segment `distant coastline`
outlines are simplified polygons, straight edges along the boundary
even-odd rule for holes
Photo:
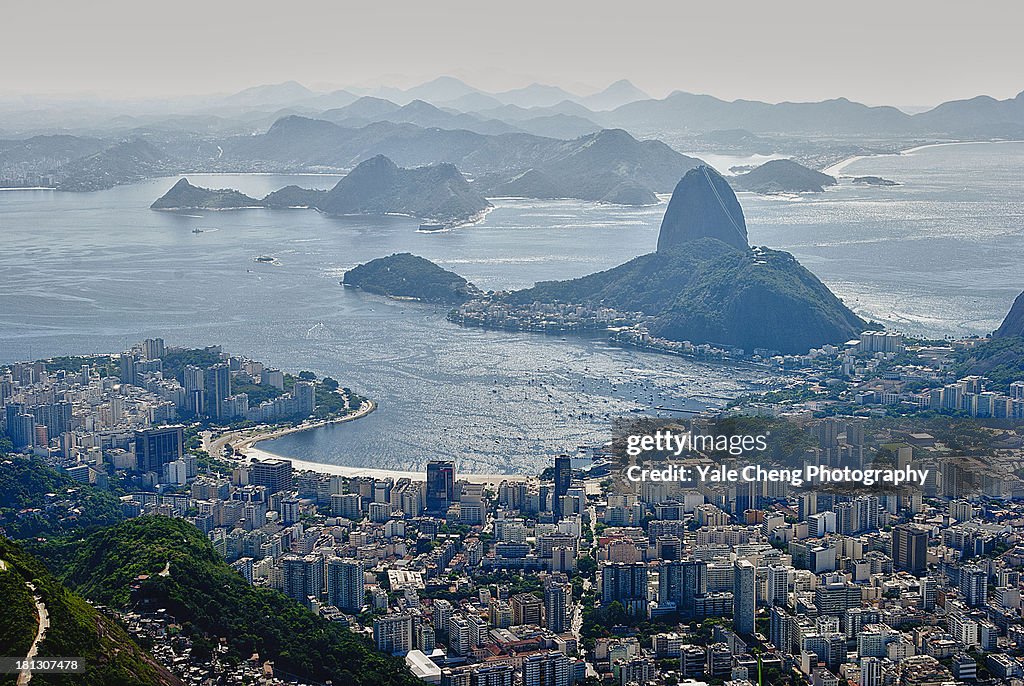
[[[860,160],[881,157],[900,156],[912,154],[926,149],[965,145],[988,144],[996,145],[1014,143],[1019,144],[1024,142],[1024,140],[965,140],[930,143],[914,146],[894,152],[855,155],[842,160],[826,168],[821,172],[834,176],[840,173],[848,166]]]

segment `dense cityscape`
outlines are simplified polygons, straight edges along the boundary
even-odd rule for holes
[[[1021,578],[1022,434],[1011,426],[981,427],[979,443],[950,446],[961,427],[930,432],[924,413],[879,428],[872,405],[902,403],[946,411],[947,420],[1019,416],[1021,384],[1004,394],[987,392],[982,379],[930,376],[935,388],[908,398],[888,388],[902,380],[897,362],[907,353],[902,335],[866,333],[849,349],[811,352],[808,363],[827,357],[858,377],[857,402],[866,413],[824,416],[817,400],[771,404],[761,399],[692,421],[788,422],[797,428],[787,459],[862,466],[890,458],[895,465],[929,468],[923,489],[824,492],[777,482],[631,484],[620,478],[620,459],[608,445],[556,457],[540,476],[458,474],[455,461],[430,461],[422,479],[379,478],[295,469],[288,459],[245,456],[239,432],[308,426],[318,416],[345,417],[367,402],[328,379],[286,373],[215,348],[179,350],[152,338],[119,355],[19,363],[2,370],[0,388],[10,452],[5,469],[29,462],[60,471],[79,485],[46,494],[43,505],[5,513],[5,532],[28,531],[36,520],[85,518],[93,488],[117,494],[120,519],[174,518],[196,529],[247,585],[278,591],[317,616],[372,642],[377,651],[403,659],[410,673],[424,682],[449,686],[567,686],[571,684],[855,684],[865,686],[1019,682],[1024,676]],[[228,647],[189,635],[152,587],[176,571],[169,562],[132,579],[129,601],[110,612],[184,683],[321,683],[292,673],[263,655],[227,660]],[[690,454],[691,463],[716,461],[714,454]],[[326,416],[318,402],[333,396],[335,404]],[[884,390],[866,400],[872,383]]]

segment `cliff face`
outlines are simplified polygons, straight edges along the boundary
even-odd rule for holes
[[[995,337],[1024,336],[1024,293],[1021,293],[1015,300],[1004,320],[1001,325],[992,335]]]
[[[748,249],[746,224],[741,207],[728,183],[716,171],[705,165],[701,165],[686,173],[676,186],[662,222],[657,248],[658,252],[677,249],[692,241],[704,238],[713,238],[740,250]]]

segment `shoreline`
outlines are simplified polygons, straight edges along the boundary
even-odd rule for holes
[[[405,478],[415,481],[425,481],[425,472],[340,465],[312,461],[286,456],[258,447],[259,443],[279,438],[284,436],[357,420],[367,416],[377,409],[377,402],[368,399],[357,411],[342,417],[261,432],[250,436],[244,436],[238,431],[230,431],[208,442],[204,437],[204,448],[216,447],[217,457],[241,465],[253,459],[280,459],[290,461],[294,469],[348,477],[363,476],[398,479]],[[458,479],[466,482],[497,486],[504,481],[526,481],[536,476],[524,474],[494,474],[460,473]],[[220,455],[221,448],[229,444],[233,447],[233,455],[229,457]]]
[[[822,170],[822,173],[834,176],[840,173],[849,165],[860,160],[878,157],[899,156],[913,154],[922,150],[933,148],[963,145],[1015,143],[1024,143],[1024,140],[1008,139],[1006,140],[965,140],[928,143],[914,146],[890,153],[879,153],[855,155],[842,160]]]

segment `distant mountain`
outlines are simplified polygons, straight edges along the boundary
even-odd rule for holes
[[[591,120],[597,114],[576,102],[568,100],[563,100],[549,106],[522,107],[514,104],[506,104],[476,111],[477,116],[497,119],[511,123],[544,116],[565,115]]]
[[[657,201],[654,192],[667,192],[681,175],[698,164],[699,160],[681,154],[659,141],[638,141],[623,130],[603,130],[597,133],[559,144],[549,154],[548,159],[539,160],[537,165],[504,181],[481,180],[493,195],[500,195],[547,198],[568,197],[607,202],[620,202],[624,197],[647,204]],[[635,190],[626,196],[620,187],[624,183],[630,183]]]
[[[136,686],[180,686],[180,680],[159,664],[128,635],[118,622],[100,613],[80,596],[72,592],[49,572],[44,565],[13,542],[0,535],[0,559],[4,563],[0,571],[0,604],[3,608],[3,619],[0,623],[0,647],[11,656],[25,656],[36,635],[38,623],[37,597],[46,612],[49,623],[35,659],[75,657],[84,663],[84,673],[53,674],[33,673],[32,682],[72,686],[105,686],[111,684],[132,684]],[[16,679],[12,676],[5,683],[14,684]]]
[[[511,104],[526,108],[535,107],[544,107],[553,105],[564,100],[574,100],[577,96],[557,86],[534,83],[528,86],[493,94],[494,98],[506,104]]]
[[[96,153],[74,160],[60,167],[58,186],[59,190],[76,191],[89,191],[109,188],[118,185],[140,181],[166,172],[171,162],[170,157],[150,143],[142,139],[137,139],[120,143]]]
[[[590,120],[577,116],[559,113],[519,120],[514,122],[515,129],[539,136],[568,140],[574,139],[600,131],[601,127]],[[509,122],[508,126],[514,126]]]
[[[247,106],[277,104],[289,104],[301,100],[313,97],[315,93],[296,81],[289,81],[281,83],[251,87],[224,98],[224,101],[230,104]]]
[[[261,201],[252,198],[232,189],[209,189],[193,186],[184,176],[170,189],[151,205],[151,209],[166,210],[201,209],[235,209],[261,206]]]
[[[657,253],[640,256],[618,267],[570,281],[538,283],[535,287],[503,296],[512,305],[561,302],[610,307],[626,312],[639,311],[651,318],[650,333],[667,339],[737,346],[749,351],[762,348],[797,354],[827,343],[842,343],[854,336],[865,324],[789,253],[759,248],[751,250],[746,244],[745,223],[737,199],[723,178],[704,166],[689,172],[678,185],[664,217]]]
[[[806,167],[790,159],[779,159],[767,162],[746,173],[740,174],[732,178],[732,185],[739,189],[763,194],[784,193],[823,192],[825,187],[836,185],[836,178]]]
[[[747,232],[744,215],[733,191],[723,177],[706,165],[701,165],[686,173],[675,187],[661,224],[657,250],[661,252],[677,249],[702,238],[712,238],[741,250],[746,250],[748,246]]]
[[[930,110],[914,115],[913,121],[922,130],[946,132],[969,136],[994,136],[1019,138],[1024,136],[1024,91],[1014,98],[1005,100],[997,100],[988,96],[980,96],[965,100],[959,100],[943,103]]]
[[[165,610],[176,618],[184,634],[223,644],[229,660],[246,660],[255,652],[263,659],[273,661],[276,668],[295,675],[305,683],[327,681],[354,686],[414,686],[420,683],[401,661],[377,651],[370,640],[340,624],[323,619],[277,590],[252,586],[224,561],[205,535],[185,520],[145,515],[99,531],[81,541],[63,572],[69,583],[90,600],[114,608],[130,607],[135,603]],[[102,683],[137,683],[125,680]]]
[[[774,132],[809,134],[908,134],[915,131],[910,116],[893,107],[871,107],[842,98],[812,103],[796,103],[788,102],[773,104],[755,101],[738,100],[730,102],[707,95],[698,95],[676,91],[664,99],[638,101],[621,106],[606,116],[616,125],[638,131],[665,131],[701,133],[724,129],[744,129],[755,133]]]
[[[464,278],[421,257],[406,252],[372,260],[344,273],[343,282],[345,286],[356,287],[371,293],[393,297],[410,298],[425,302],[451,305],[460,304],[481,294],[479,290]]]
[[[987,96],[944,103],[930,110],[912,115],[888,106],[869,106],[842,98],[816,102],[784,102],[775,104],[748,100],[725,101],[711,96],[676,91],[663,99],[643,100],[622,105],[600,119],[602,124],[621,126],[637,132],[677,132],[704,133],[724,129],[742,129],[757,133],[784,133],[804,135],[864,135],[876,137],[903,137],[929,135],[973,137],[1024,137],[1024,92],[1011,99],[1000,101]]]
[[[32,137],[25,139],[0,140],[0,168],[29,164],[34,166],[38,171],[49,171],[71,160],[94,154],[109,146],[97,138],[66,135],[45,135]]]
[[[503,106],[502,102],[490,95],[480,92],[472,92],[450,100],[435,101],[435,105],[469,113]]]
[[[442,76],[433,80],[408,89],[404,93],[405,97],[410,101],[418,99],[437,104],[443,102],[474,95],[482,94],[481,91],[469,85],[454,77],[448,76]]]
[[[422,100],[414,100],[401,107],[389,101],[375,98],[363,97],[348,106],[323,112],[322,118],[349,128],[358,128],[377,122],[409,123],[426,128],[435,127],[453,130],[465,130],[488,135],[507,133],[522,130],[514,126],[495,119],[484,119],[474,115],[443,110]]]
[[[650,96],[635,86],[629,80],[623,79],[613,83],[598,93],[579,99],[579,103],[591,110],[596,111],[612,110],[626,104],[637,101],[650,99]]]
[[[383,118],[402,109],[399,105],[389,100],[370,96],[363,96],[346,106],[325,112],[322,118],[332,121],[338,121],[350,119],[357,120],[379,121]]]
[[[407,124],[381,122],[354,130],[323,121],[290,116],[275,123],[265,135],[237,137],[223,142],[223,163],[239,162],[251,166],[291,166],[297,169],[348,166],[376,155],[385,155],[402,166],[419,166],[448,162],[474,177],[474,185],[485,195],[523,195],[529,197],[567,197],[598,201],[612,201],[606,197],[624,181],[646,187],[649,192],[669,192],[681,175],[699,162],[657,141],[639,141],[622,130],[601,131],[568,142],[518,132],[493,136],[462,130],[426,129]],[[526,186],[520,177],[528,173],[537,181]]]
[[[318,200],[318,209],[329,214],[403,214],[448,224],[458,224],[473,220],[489,207],[490,203],[469,185],[456,167],[451,164],[442,164],[403,170],[385,156],[379,155],[361,163]]]

